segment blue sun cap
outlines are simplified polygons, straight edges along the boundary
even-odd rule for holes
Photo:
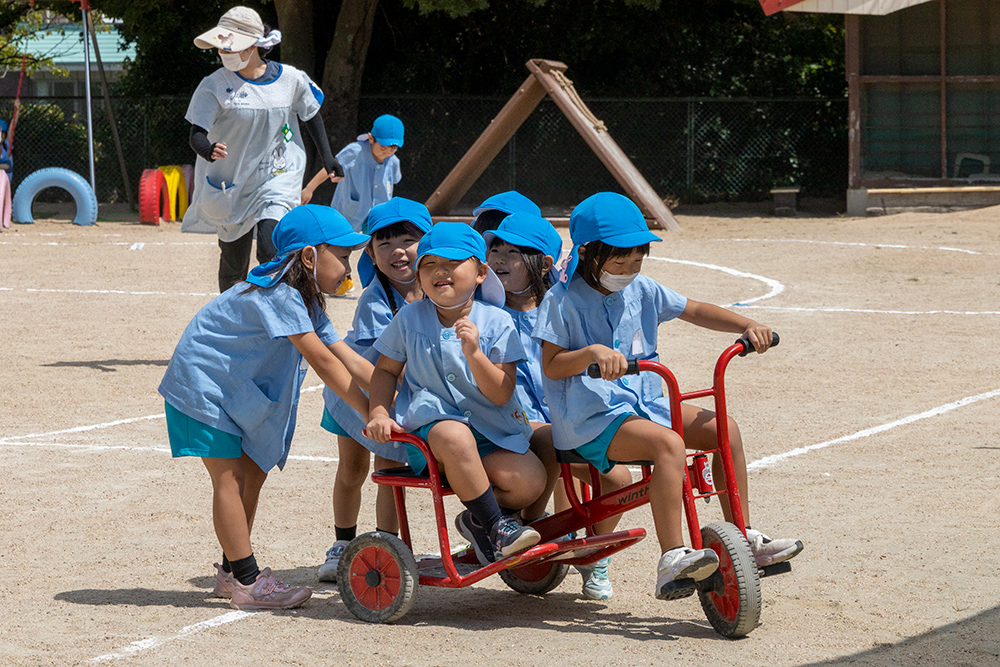
[[[362,231],[367,234],[372,235],[379,230],[397,223],[406,221],[412,223],[425,234],[431,230],[432,222],[428,209],[421,203],[397,196],[392,198],[387,202],[374,206],[369,213],[362,226]],[[362,287],[367,287],[375,275],[375,269],[372,257],[368,253],[364,253],[358,258],[357,270]]]
[[[541,216],[541,210],[535,203],[525,196],[515,191],[508,191],[502,193],[496,194],[489,197],[480,204],[473,212],[473,215],[476,219],[482,213],[488,210],[499,210],[509,215],[518,212],[524,212],[537,216]]]
[[[514,212],[504,219],[496,230],[487,231],[482,235],[488,248],[495,237],[512,245],[532,248],[552,257],[553,261],[553,283],[558,278],[554,268],[560,259],[562,247],[562,239],[550,221],[542,217],[522,212]]]
[[[8,131],[8,124],[6,120],[0,119],[0,132],[4,132],[4,133]]]
[[[486,264],[486,245],[483,237],[468,224],[460,222],[440,222],[432,227],[431,231],[424,235],[419,242],[416,263],[418,269],[423,256],[432,255],[446,259],[459,261],[474,257]],[[505,291],[499,279],[489,267],[486,278],[480,287],[483,300],[495,306],[502,307],[506,300]]]
[[[343,215],[330,207],[317,205],[302,205],[294,208],[283,216],[274,229],[271,239],[277,251],[273,259],[252,269],[246,281],[264,287],[270,287],[279,282],[284,273],[280,270],[290,254],[309,246],[316,246],[323,244],[356,249],[362,247],[369,242],[371,236],[355,232],[351,225]]]
[[[387,147],[393,146],[402,147],[404,140],[404,127],[402,121],[393,115],[385,114],[375,119],[371,131],[373,138],[381,145]]]
[[[573,209],[570,219],[570,233],[573,244],[572,250],[564,262],[559,280],[566,287],[572,278],[578,265],[580,248],[590,242],[597,241],[619,248],[630,248],[663,240],[649,230],[645,218],[636,204],[629,198],[617,193],[601,192],[588,197]]]

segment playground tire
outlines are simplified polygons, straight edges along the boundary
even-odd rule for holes
[[[703,547],[715,550],[720,560],[718,571],[698,584],[699,599],[709,621],[718,633],[728,638],[744,637],[758,625],[762,606],[760,579],[750,547],[740,530],[732,524],[724,522],[716,522],[702,528]]]
[[[76,206],[76,215],[72,223],[83,226],[93,225],[97,221],[98,207],[96,196],[89,182],[74,171],[57,167],[51,167],[37,170],[26,177],[19,185],[14,194],[12,205],[12,220],[21,223],[34,223],[31,210],[34,200],[40,191],[50,187],[60,188],[71,194]]]
[[[145,169],[140,177],[139,190],[139,211],[140,223],[147,224],[159,225],[162,218],[170,219],[170,198],[165,177],[159,169]]]
[[[499,571],[499,576],[508,587],[521,594],[543,595],[553,590],[561,584],[568,572],[569,565],[548,560],[528,564]]]
[[[338,566],[338,585],[342,599],[350,612],[360,620],[371,623],[386,623],[396,621],[407,613],[414,603],[419,581],[419,575],[416,561],[407,546],[397,537],[379,532],[370,532],[357,537],[345,549]]]

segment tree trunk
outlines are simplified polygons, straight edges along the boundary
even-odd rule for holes
[[[343,0],[338,17],[333,41],[326,58],[321,87],[326,97],[322,109],[323,117],[333,152],[337,153],[344,145],[354,140],[358,133],[358,106],[363,72],[372,32],[378,0]]]
[[[313,0],[273,0],[278,18],[278,28],[284,34],[280,45],[281,53],[281,62],[305,71],[311,78],[315,78],[316,62],[313,33]]]

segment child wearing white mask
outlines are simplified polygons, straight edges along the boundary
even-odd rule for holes
[[[669,398],[664,397],[660,378],[653,373],[634,378],[625,375],[629,358],[657,360],[658,325],[675,318],[712,330],[743,334],[760,354],[773,342],[771,328],[717,306],[688,299],[640,273],[651,242],[662,240],[649,231],[642,213],[631,199],[617,193],[598,193],[581,202],[570,215],[570,232],[574,245],[560,276],[560,284],[548,291],[539,308],[533,337],[542,344],[543,389],[549,404],[555,448],[579,453],[604,473],[618,462],[653,460],[653,470],[649,485],[650,505],[661,553],[656,572],[655,597],[669,601],[694,594],[696,582],[709,576],[718,567],[718,556],[710,549],[694,550],[684,545],[681,518],[685,449],[705,450],[717,448],[716,413],[690,404],[681,404],[684,439],[671,429]],[[794,539],[772,539],[746,525],[746,534],[758,567],[790,559],[803,549],[802,542]],[[729,418],[730,441],[744,519],[749,523],[745,454],[737,424]],[[597,379],[584,375],[592,363],[598,364],[602,376]],[[715,457],[712,468],[718,480],[724,478],[720,458]],[[722,504],[727,521],[732,521],[727,504]]]
[[[277,221],[299,203],[299,194],[306,165],[306,155],[299,124],[301,119],[333,181],[344,172],[332,153],[319,111],[324,95],[303,71],[263,58],[282,39],[279,31],[266,29],[256,11],[238,6],[224,13],[217,26],[194,39],[199,49],[216,49],[224,66],[201,81],[192,98],[185,117],[192,124],[189,143],[197,155],[192,201],[184,217],[182,232],[217,233],[220,247],[219,288],[221,293],[248,277],[252,240],[257,239],[256,257],[260,264],[271,260],[275,250],[270,238]]]

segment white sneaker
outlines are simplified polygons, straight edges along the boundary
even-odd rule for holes
[[[719,562],[718,555],[711,549],[694,550],[688,547],[679,547],[670,550],[662,555],[657,568],[657,582],[654,594],[657,599],[672,600],[689,596],[695,592],[695,584],[711,575],[718,567]]]
[[[746,535],[758,568],[782,562],[790,559],[802,551],[804,546],[800,540],[788,539],[772,539],[755,529],[746,529]]]
[[[333,545],[326,553],[326,561],[319,567],[318,574],[319,580],[325,582],[336,582],[339,562],[346,548],[350,542],[347,540],[338,540]]]

